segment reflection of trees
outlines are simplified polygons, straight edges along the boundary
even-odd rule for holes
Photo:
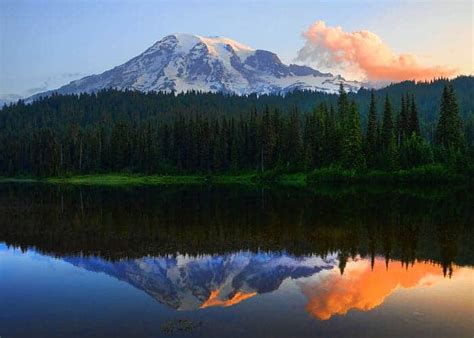
[[[459,192],[448,195],[374,192],[356,192],[352,190],[338,194],[300,189],[258,189],[246,187],[140,187],[128,189],[34,185],[4,185],[0,186],[0,240],[24,248],[31,246],[60,255],[79,253],[113,258],[184,253],[195,255],[210,253],[221,253],[239,250],[285,250],[295,254],[316,254],[324,256],[332,252],[339,252],[341,273],[347,259],[358,254],[371,257],[372,263],[377,255],[384,255],[387,264],[394,258],[409,266],[417,260],[429,260],[441,263],[448,274],[453,263],[472,264],[474,260],[469,244],[472,234],[473,214],[471,193]]]
[[[435,210],[435,216],[433,219],[433,226],[436,230],[437,241],[439,248],[439,260],[443,268],[444,275],[451,277],[453,270],[452,264],[456,261],[457,256],[459,255],[458,248],[459,237],[464,236],[465,230],[462,225],[454,220],[459,219],[465,219],[472,226],[474,224],[470,215],[466,215],[464,209],[457,204],[455,200],[445,200],[438,204],[437,208]],[[473,243],[467,238],[463,238],[463,242],[467,241]],[[468,234],[473,233],[470,230]],[[472,237],[472,235],[468,236],[465,237]]]

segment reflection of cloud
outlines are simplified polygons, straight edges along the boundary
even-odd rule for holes
[[[363,260],[348,262],[343,276],[335,269],[315,284],[311,283],[305,283],[301,285],[302,291],[309,300],[306,310],[319,319],[326,320],[335,315],[342,315],[353,309],[368,311],[382,304],[386,298],[398,288],[409,288],[417,286],[431,286],[444,279],[441,267],[428,263],[418,263],[407,269],[399,264],[392,264],[386,271],[384,259],[376,259],[373,271],[371,270],[370,261]]]
[[[229,299],[225,299],[223,300],[219,299],[219,295],[220,291],[218,290],[214,290],[216,291],[211,291],[211,293],[209,297],[200,307],[201,308],[205,308],[213,306],[220,306],[227,307],[235,305],[243,301],[256,295],[258,293],[254,292],[248,293],[240,291],[236,292],[234,296]]]
[[[321,66],[331,69],[338,68],[346,72],[359,73],[371,81],[385,81],[422,80],[438,77],[446,77],[454,75],[455,69],[439,66],[428,66],[421,64],[415,55],[407,53],[397,54],[374,33],[366,30],[354,32],[344,32],[341,27],[327,27],[324,21],[318,21],[302,34],[306,41],[304,47],[299,50],[297,60],[302,61],[310,60]]]

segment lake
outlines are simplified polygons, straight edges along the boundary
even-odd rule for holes
[[[0,334],[2,338],[27,337],[402,337],[473,337],[474,330],[474,194],[462,189],[423,190],[344,188],[313,189],[290,187],[208,186],[111,187],[0,183]]]

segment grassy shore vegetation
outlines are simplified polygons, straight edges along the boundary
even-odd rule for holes
[[[474,184],[474,167],[456,170],[439,164],[421,166],[407,170],[400,170],[387,172],[378,170],[366,171],[347,170],[340,167],[331,167],[319,169],[308,173],[300,172],[293,173],[282,170],[273,170],[262,172],[207,175],[142,175],[126,173],[120,173],[85,175],[75,175],[71,176],[38,178],[28,177],[16,177],[12,178],[0,177],[0,182],[39,182],[55,184],[90,185],[109,185],[118,186],[141,185],[164,185],[217,184],[270,185],[280,185],[311,186],[351,184],[404,186],[409,185],[415,186],[428,185],[433,186],[449,184]]]
[[[474,168],[466,168],[462,170],[455,170],[439,164],[431,164],[413,168],[408,170],[384,171],[377,170],[364,172],[353,170],[347,170],[339,168],[328,168],[315,171],[307,175],[306,179],[308,184],[328,183],[341,184],[355,184],[359,183],[368,184],[422,185],[458,184],[472,184],[474,181]]]
[[[198,184],[205,181],[203,176],[165,176],[151,175],[147,176],[116,173],[110,174],[82,175],[67,177],[57,177],[47,178],[40,180],[49,183],[65,184],[86,185],[155,185],[178,184]]]

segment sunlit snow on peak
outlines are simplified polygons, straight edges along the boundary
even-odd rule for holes
[[[206,92],[219,92],[245,95],[253,93],[260,94],[284,94],[296,90],[313,90],[336,94],[342,82],[347,91],[357,91],[363,84],[345,80],[341,77],[322,73],[307,66],[287,65],[283,64],[276,54],[269,51],[255,49],[234,40],[224,37],[207,37],[189,34],[177,33],[162,38],[141,54],[123,64],[98,75],[93,75],[72,82],[54,91],[37,94],[38,98],[56,92],[63,94],[93,92],[107,88],[122,90],[128,89],[141,91],[184,92],[192,90]]]
[[[231,46],[235,53],[241,57],[246,57],[255,51],[255,49],[231,39],[223,37],[203,37],[199,36],[199,38],[208,48],[210,53],[216,55],[220,55],[219,50],[223,47],[227,46],[227,45]]]

